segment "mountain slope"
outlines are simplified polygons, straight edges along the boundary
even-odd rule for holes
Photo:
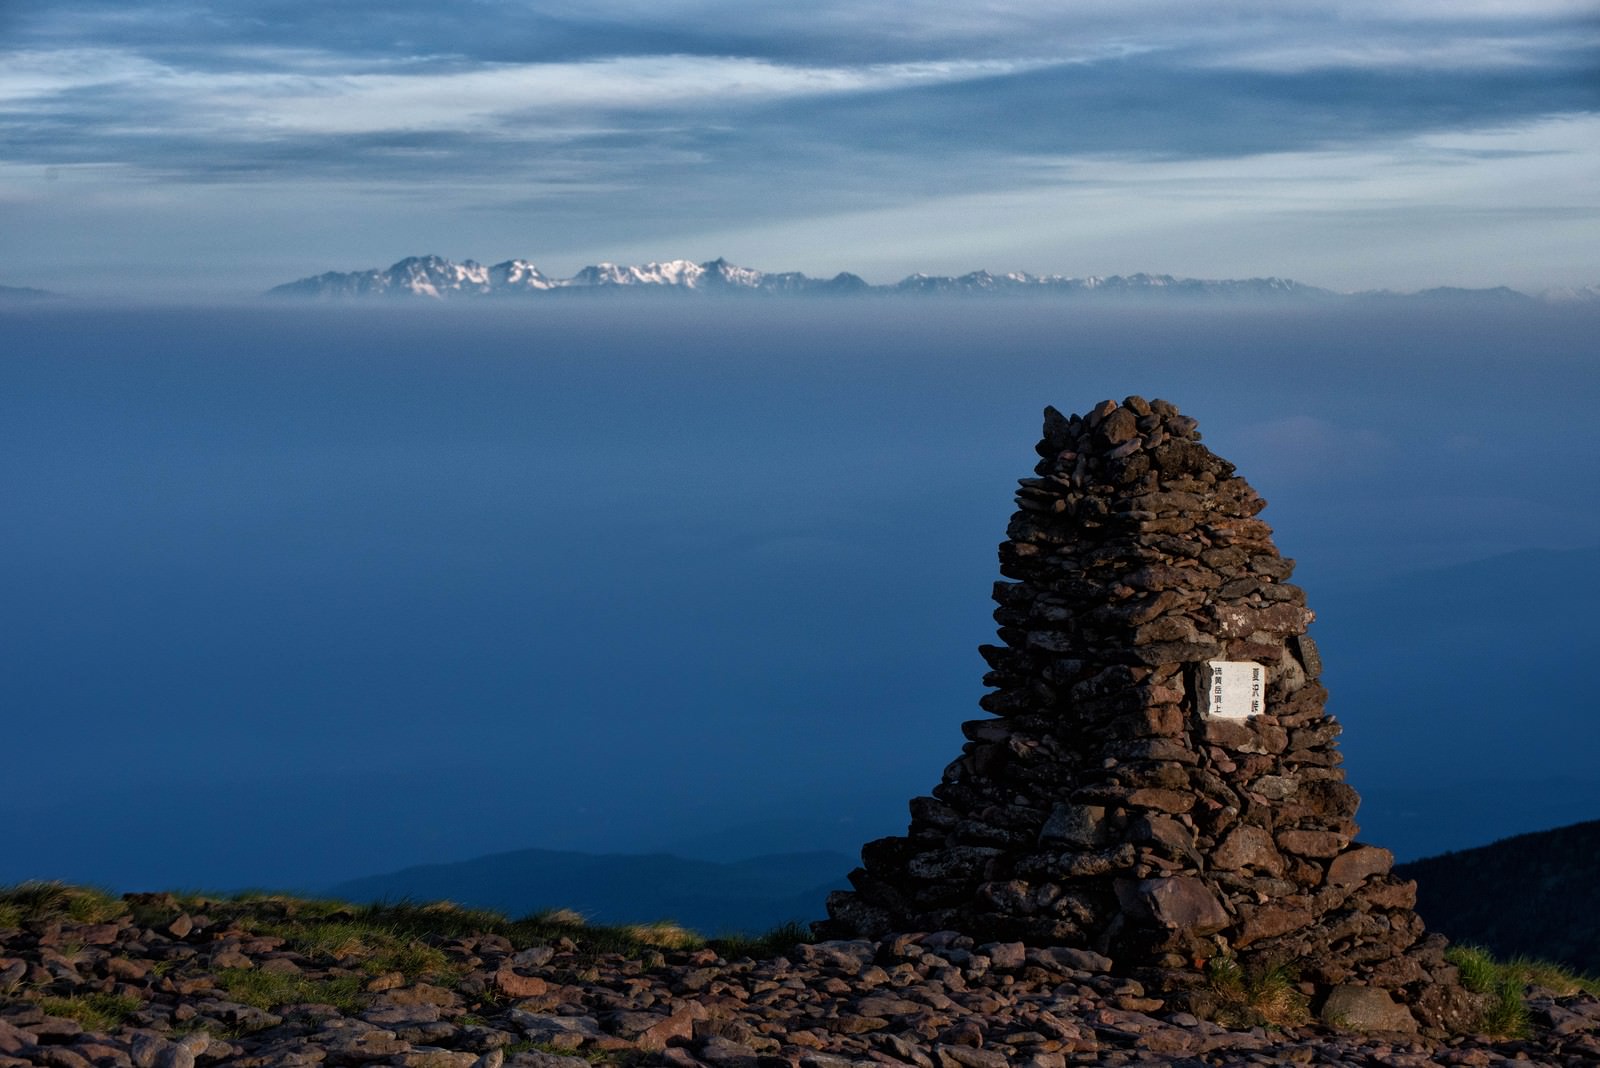
[[[1428,925],[1458,942],[1481,945],[1500,957],[1526,956],[1558,961],[1581,971],[1600,972],[1600,819],[1551,830],[1516,836],[1487,845],[1396,866],[1396,874],[1418,881],[1418,911]]]
[[[761,933],[787,921],[819,919],[827,892],[844,886],[844,876],[856,863],[849,855],[826,852],[779,854],[726,863],[695,860],[669,855],[593,854],[530,849],[480,857],[457,863],[424,865],[348,881],[328,889],[333,897],[355,900],[450,900],[465,906],[490,908],[516,917],[549,908],[572,908],[595,923],[614,924],[670,919],[705,934]]]

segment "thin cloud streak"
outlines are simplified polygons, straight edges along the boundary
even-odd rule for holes
[[[627,57],[572,63],[495,65],[464,71],[397,73],[208,72],[179,70],[129,53],[83,50],[60,53],[29,53],[17,56],[0,80],[0,105],[20,115],[32,108],[49,111],[52,96],[96,89],[115,94],[131,114],[141,102],[167,109],[188,133],[243,134],[284,133],[340,134],[406,130],[492,131],[511,121],[574,113],[660,111],[712,100],[722,104],[873,91],[1007,75],[1047,65],[1040,61],[947,61],[855,67],[797,67],[744,58]]]

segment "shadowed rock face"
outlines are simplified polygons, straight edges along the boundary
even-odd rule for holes
[[[1266,502],[1201,442],[1196,423],[1165,402],[1132,397],[1070,418],[1048,408],[1035,476],[1021,481],[994,592],[1000,645],[982,647],[993,689],[980,703],[993,717],[963,724],[967,742],[930,796],[912,800],[909,833],[867,844],[851,891],[833,895],[823,930],[838,935],[950,929],[989,939],[1085,948],[1111,957],[1117,970],[1173,994],[1202,989],[1206,960],[1225,954],[1250,970],[1288,964],[1323,994],[1341,985],[1386,989],[1430,1025],[1461,1009],[1453,971],[1413,910],[1416,885],[1393,878],[1389,851],[1355,842],[1358,794],[1345,783],[1315,646],[1305,632],[1313,617],[1259,514]],[[1260,715],[1213,717],[1207,663],[1254,665]]]

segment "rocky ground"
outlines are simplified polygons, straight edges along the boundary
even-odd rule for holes
[[[516,922],[441,907],[377,910],[273,898],[233,902],[134,894],[123,901],[57,888],[32,901],[0,903],[0,1066],[187,1068],[194,1066],[392,1065],[413,1068],[584,1068],[592,1064],[733,1068],[846,1068],[850,1065],[914,1065],[918,1068],[1064,1068],[1068,1065],[1464,1065],[1600,1063],[1600,1001],[1588,994],[1530,993],[1530,1033],[1514,1040],[1467,1035],[1437,1040],[1289,1025],[1248,1027],[1223,1025],[1168,1011],[1133,981],[1108,974],[1108,960],[1083,951],[985,944],[948,932],[900,935],[878,941],[653,947],[659,933],[588,928],[555,920]]]

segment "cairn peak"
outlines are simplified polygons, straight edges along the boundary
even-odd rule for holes
[[[962,724],[967,743],[929,796],[913,799],[908,833],[866,844],[850,890],[832,895],[821,931],[842,937],[947,929],[988,940],[1088,949],[1170,998],[1202,1009],[1208,971],[1224,961],[1252,972],[1288,966],[1316,991],[1317,1006],[1347,987],[1408,1026],[1444,1027],[1467,1010],[1438,936],[1429,936],[1414,911],[1415,885],[1392,877],[1390,852],[1356,841],[1358,794],[1344,781],[1317,648],[1306,632],[1314,617],[1260,514],[1266,503],[1228,463],[1203,446],[1197,423],[1165,401],[1133,397],[1069,417],[1047,407],[1035,476],[1020,482],[994,591],[1000,643],[979,649],[991,668],[980,706],[993,716]]]

